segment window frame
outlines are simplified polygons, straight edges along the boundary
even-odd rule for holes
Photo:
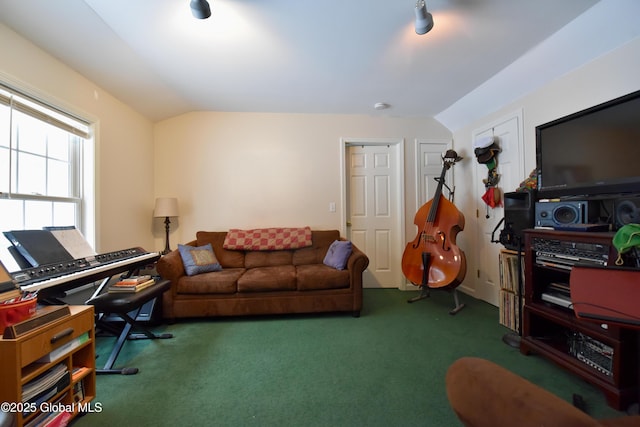
[[[35,209],[27,205],[31,202],[39,202],[50,203],[50,223],[41,225],[55,226],[63,224],[54,224],[57,203],[73,204],[74,224],[63,225],[73,225],[84,234],[91,246],[95,248],[95,237],[93,233],[95,229],[95,190],[92,186],[95,182],[94,148],[95,140],[94,132],[95,124],[88,120],[54,105],[50,102],[44,101],[0,80],[0,107],[8,107],[8,135],[0,135],[3,140],[2,150],[8,150],[8,171],[0,170],[8,180],[8,188],[0,190],[0,200],[11,200],[23,204],[20,208],[22,226],[8,225],[14,229],[34,229],[29,224],[29,217],[37,217],[28,209]],[[68,158],[63,161],[68,169],[67,195],[48,195],[51,175],[44,176],[46,189],[45,194],[32,194],[20,192],[18,171],[14,169],[19,160],[13,157],[26,152],[20,150],[19,136],[15,131],[14,115],[18,112],[46,124],[54,126],[67,133],[67,142]],[[61,161],[46,150],[44,154],[38,154],[47,164],[47,173],[51,161]],[[79,138],[75,142],[69,139],[74,137]],[[3,227],[3,231],[10,231]]]

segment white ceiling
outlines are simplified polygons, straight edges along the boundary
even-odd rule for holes
[[[0,21],[62,61],[152,120],[158,120],[195,110],[219,111],[354,114],[381,114],[399,117],[434,117],[523,55],[598,2],[592,0],[426,0],[435,22],[434,29],[426,35],[416,36],[413,27],[415,0],[209,0],[213,15],[208,20],[197,20],[190,15],[189,0],[0,0]],[[372,109],[376,102],[387,102],[392,108],[381,112]]]

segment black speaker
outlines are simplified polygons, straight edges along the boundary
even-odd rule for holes
[[[551,201],[547,202],[536,202],[535,207],[535,227],[560,227],[573,224],[584,224],[597,223],[599,215],[598,208],[599,204],[595,201]]]
[[[520,242],[523,242],[523,230],[534,227],[535,191],[529,191],[504,193],[503,199],[505,223],[505,230],[511,230],[515,238],[519,239]],[[506,244],[502,244],[509,249],[517,250],[517,241],[512,244]]]
[[[632,223],[640,223],[640,197],[627,197],[614,200],[614,224],[616,230],[625,225]]]

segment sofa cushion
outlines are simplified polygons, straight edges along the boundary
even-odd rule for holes
[[[196,235],[196,241],[199,246],[211,243],[215,254],[223,268],[244,268],[244,252],[242,251],[227,250],[223,248],[223,243],[227,233],[225,232],[219,232],[198,231]]]
[[[350,276],[348,270],[337,270],[332,267],[327,266],[323,264],[314,264],[310,265],[300,265],[296,267],[297,273],[297,287],[299,291],[348,288],[350,287]]]
[[[221,266],[216,257],[213,251],[211,244],[196,247],[185,245],[178,245],[178,249],[180,253],[187,276],[191,276],[207,272],[217,271],[221,270]]]
[[[346,267],[348,259],[352,252],[352,243],[349,241],[344,241],[336,240],[331,244],[323,261],[324,264],[330,267],[332,267],[338,270],[344,270]]]
[[[245,268],[249,269],[259,267],[286,265],[292,265],[292,251],[284,250],[279,251],[250,251],[245,253]]]
[[[194,276],[182,276],[178,281],[176,288],[177,294],[234,294],[237,290],[237,280],[243,274],[245,270],[241,268],[229,268],[221,271],[205,273]]]
[[[261,267],[249,269],[238,279],[238,292],[254,292],[279,291],[296,290],[296,271],[294,266],[290,265],[283,265],[281,266],[275,266]]]
[[[243,230],[237,229],[231,229],[228,231],[224,241],[223,248],[230,250],[250,250],[254,251],[261,250],[278,250],[293,249],[310,246],[312,243],[312,237],[310,227],[302,228],[270,228]]]

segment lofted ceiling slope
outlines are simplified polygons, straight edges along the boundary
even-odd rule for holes
[[[595,4],[596,0],[427,0],[428,10],[434,15],[435,27],[427,35],[418,36],[413,29],[415,0],[209,0],[213,16],[205,21],[191,17],[188,0],[2,0],[0,4],[0,22],[56,57],[153,121],[192,111],[265,112],[337,114],[382,114],[397,117],[434,117],[532,49]],[[388,110],[376,111],[373,107],[378,101],[391,105]]]

